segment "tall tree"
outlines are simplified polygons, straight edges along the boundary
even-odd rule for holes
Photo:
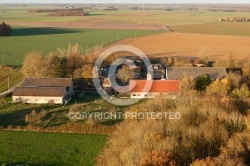
[[[10,36],[12,31],[12,29],[10,25],[5,23],[6,22],[2,22],[2,24],[0,24],[0,36]]]
[[[78,50],[78,44],[76,43],[75,45],[71,46],[71,44],[69,44],[67,54],[67,58],[66,75],[68,77],[73,77],[74,75],[75,70],[80,69],[82,67],[83,63],[83,59],[80,55],[79,51]]]
[[[46,60],[42,54],[38,52],[32,52],[28,54],[27,54],[25,58],[24,59],[23,64],[22,71],[24,75],[24,76],[29,77],[46,77],[47,75],[45,71],[46,71],[46,64],[47,64]]]
[[[48,77],[55,77],[59,78],[64,76],[62,60],[62,58],[60,58],[56,55],[57,54],[53,52],[49,54],[48,61]]]

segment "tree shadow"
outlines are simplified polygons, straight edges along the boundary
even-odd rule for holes
[[[25,126],[28,124],[25,121],[25,115],[29,114],[33,111],[31,110],[36,110],[38,114],[42,109],[46,109],[45,110],[58,107],[57,105],[51,106],[44,106],[38,105],[35,107],[26,109],[16,110],[18,111],[9,112],[4,114],[0,114],[0,126],[5,127],[3,128],[10,126],[10,125],[14,127],[19,126]]]
[[[37,166],[54,166],[59,165],[57,166],[62,165],[64,164],[60,163],[54,163],[50,162],[40,163],[35,162],[33,163],[27,162],[29,163],[25,162],[16,162],[6,161],[8,162],[3,162],[1,163],[0,161],[0,164],[2,164],[6,166],[20,165],[24,165]]]
[[[43,28],[14,28],[12,31],[12,35],[10,36],[23,36],[40,35],[45,35],[56,34],[60,34],[75,33],[80,32],[79,30],[75,29],[69,29],[53,28],[49,28],[45,27]]]

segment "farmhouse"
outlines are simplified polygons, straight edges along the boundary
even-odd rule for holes
[[[12,98],[13,102],[36,103],[39,104],[53,103],[58,104],[66,104],[71,100],[71,96],[74,95],[74,87],[73,82],[71,78],[25,78],[22,87],[19,87],[15,88]]]
[[[71,97],[66,89],[66,87],[17,87],[14,92],[12,96],[13,102],[33,103],[40,104],[48,103],[63,104],[67,104],[71,99]]]
[[[179,95],[181,94],[181,90],[180,81],[178,80],[130,80],[130,88],[129,86],[130,96],[132,98],[153,98],[157,95],[164,95],[170,98],[175,98]]]
[[[222,79],[226,77],[227,75],[227,73],[226,68],[208,67],[202,67],[198,68],[192,67],[167,67],[167,71],[166,78],[169,80],[181,80],[185,77],[193,77],[191,78],[196,79],[199,77],[203,74],[205,74],[209,76],[212,81],[214,81],[217,79]]]

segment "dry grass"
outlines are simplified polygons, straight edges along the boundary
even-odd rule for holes
[[[231,155],[231,151],[229,146],[230,142],[236,143],[237,139],[233,139],[235,134],[241,135],[242,139],[239,140],[238,144],[246,145],[245,142],[249,142],[249,134],[244,126],[249,124],[249,119],[242,115],[233,104],[225,107],[218,97],[209,96],[205,96],[197,94],[186,94],[176,100],[170,100],[160,97],[153,100],[149,100],[143,103],[131,107],[128,111],[141,111],[152,112],[150,111],[163,112],[176,111],[182,113],[182,118],[178,120],[126,120],[119,126],[117,131],[112,135],[108,143],[108,145],[99,156],[97,162],[98,165],[132,165],[138,165],[146,160],[150,166],[150,163],[159,163],[153,165],[164,165],[163,162],[173,161],[172,163],[179,165],[188,165],[197,159],[204,159],[208,157],[216,158],[211,161],[209,159],[200,162],[215,163],[218,165],[223,165],[224,160],[234,160]],[[245,165],[249,147],[248,148],[238,149],[241,156],[235,156],[239,158],[238,163]]]

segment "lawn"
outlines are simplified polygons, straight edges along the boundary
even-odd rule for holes
[[[77,104],[78,110],[76,111],[83,112],[109,112],[114,110],[123,112],[127,107],[120,107],[111,104],[105,100],[100,97],[98,93],[92,92],[94,93],[87,93],[83,98],[79,97],[74,97],[68,105],[59,105],[37,104],[13,103],[12,104],[4,103],[0,103],[0,126],[5,128],[9,126],[18,127],[26,127],[29,125],[25,121],[25,116],[30,113],[34,110],[39,113],[42,110],[48,110],[48,115],[41,120],[36,126],[44,128],[49,127],[63,125],[73,121],[67,117],[69,110],[71,106],[76,106]],[[115,121],[109,120],[95,122],[99,124],[109,125],[113,125],[120,121],[114,120]],[[4,99],[11,102],[11,94]],[[80,123],[84,123],[86,121],[79,121]]]
[[[66,49],[69,43],[73,44],[78,42],[79,46],[79,51],[83,53],[88,50],[98,45],[99,46],[106,45],[121,39],[135,37],[135,30],[102,30],[80,29],[74,29],[52,28],[20,28],[14,27],[13,30],[12,36],[6,37],[2,37],[0,41],[0,64],[10,65],[15,66],[21,66],[24,56],[30,52],[35,51],[41,52],[45,55],[52,51],[56,51],[58,47],[59,48]],[[155,34],[155,31],[143,30],[136,31],[136,36],[141,36],[146,35]]]
[[[94,165],[96,156],[99,152],[105,143],[107,136],[105,135],[93,135],[71,134],[47,133],[25,132],[4,131],[0,131],[0,145],[1,149],[0,156],[0,165],[76,165],[87,166]]]

